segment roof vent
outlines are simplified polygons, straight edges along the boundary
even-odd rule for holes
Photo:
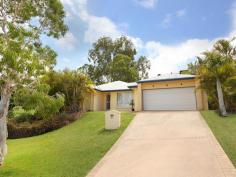
[[[157,76],[161,76],[161,74],[157,74]]]

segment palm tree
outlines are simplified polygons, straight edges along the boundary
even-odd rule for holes
[[[217,41],[214,45],[213,51],[214,50],[218,52],[223,56],[233,60],[235,60],[236,54],[236,49],[232,44],[232,42],[236,39],[234,38],[230,40],[228,40],[222,39]]]
[[[215,44],[212,51],[208,51],[203,53],[203,58],[199,57],[198,60],[198,75],[199,73],[201,79],[204,80],[209,80],[209,78],[213,78],[215,80],[216,84],[217,95],[219,107],[220,114],[225,117],[227,114],[224,101],[224,95],[222,89],[222,83],[224,83],[228,78],[233,76],[235,73],[235,63],[234,59],[236,55],[236,48],[231,45],[231,41],[224,40],[220,40],[215,43]]]

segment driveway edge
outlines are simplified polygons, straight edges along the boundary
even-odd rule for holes
[[[205,128],[209,130],[210,134],[210,141],[212,144],[214,148],[215,149],[213,149],[216,156],[218,162],[225,177],[236,177],[236,170],[231,161],[223,149],[218,141],[210,128],[204,118],[203,118],[201,113],[199,112],[201,119],[202,123],[204,124]]]
[[[108,158],[111,153],[116,149],[119,143],[127,133],[130,126],[132,126],[133,123],[135,118],[138,115],[136,114],[131,121],[127,127],[118,139],[112,146],[108,151],[108,152],[104,154],[104,155],[97,163],[92,169],[86,176],[87,177],[91,177],[95,176],[95,175],[97,172],[104,164],[109,158]]]

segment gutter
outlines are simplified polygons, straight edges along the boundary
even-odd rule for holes
[[[125,91],[133,91],[130,89],[125,89],[111,90],[104,90],[94,89],[94,90],[102,92],[112,92]]]
[[[178,78],[174,78],[170,79],[172,78],[168,79],[163,79],[153,80],[149,80],[137,81],[137,83],[142,83],[157,82],[169,81],[182,80],[189,80],[197,78],[194,76],[192,77]]]
[[[137,86],[128,86],[128,88],[137,88]]]

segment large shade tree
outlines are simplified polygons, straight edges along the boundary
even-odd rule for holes
[[[140,58],[135,58],[137,52],[131,40],[124,36],[121,37],[113,40],[109,37],[103,37],[97,40],[93,45],[92,49],[89,50],[88,59],[91,64],[86,64],[82,67],[80,69],[88,75],[95,84],[100,84],[114,81],[118,79],[117,77],[120,76],[119,80],[126,81],[135,81],[138,79],[148,78],[148,71],[150,68],[150,63],[148,59],[143,56],[138,57]],[[123,71],[128,72],[133,74],[130,75],[125,75]],[[118,69],[118,68],[113,66],[118,66],[123,69]],[[124,70],[126,68],[129,70]]]
[[[112,81],[123,80],[121,81],[127,82],[131,82],[135,80],[138,80],[138,73],[136,68],[135,65],[136,64],[129,56],[121,54],[117,54],[114,58],[112,62],[111,63],[110,67],[111,71],[111,77]]]
[[[44,46],[41,42],[40,37],[43,35],[51,36],[55,38],[58,38],[66,34],[67,28],[64,22],[65,13],[62,5],[59,0],[0,0],[0,88],[1,92],[0,109],[0,165],[2,165],[7,151],[6,139],[7,137],[7,126],[6,126],[9,103],[13,91],[18,85],[28,86],[39,76],[43,74],[47,70],[52,68],[56,61],[56,53],[47,46]]]

